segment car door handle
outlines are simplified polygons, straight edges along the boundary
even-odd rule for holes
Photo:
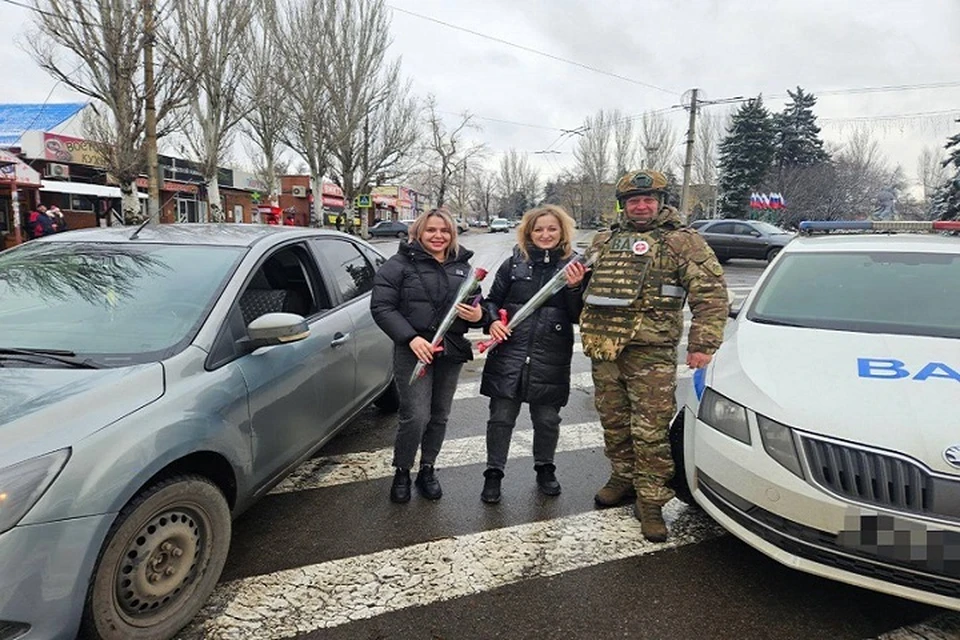
[[[338,332],[334,337],[330,344],[333,347],[341,346],[347,342],[350,338],[350,333],[343,334]]]

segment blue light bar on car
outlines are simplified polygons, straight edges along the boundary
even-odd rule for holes
[[[960,221],[877,221],[866,220],[862,221],[804,221],[799,224],[800,232],[865,230],[876,231],[910,231],[914,232],[931,231],[960,231]]]

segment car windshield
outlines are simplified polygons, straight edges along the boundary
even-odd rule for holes
[[[781,228],[766,222],[759,221],[752,224],[758,230],[767,235],[782,235],[791,233]]]
[[[886,252],[882,253],[839,252],[835,253],[793,253],[783,256],[760,289],[747,315],[752,321],[810,328],[873,333],[881,333],[960,338],[960,256],[951,254]]]
[[[0,254],[0,349],[54,350],[80,355],[101,366],[122,366],[162,359],[179,350],[193,336],[245,249],[233,247],[78,243],[30,243]]]

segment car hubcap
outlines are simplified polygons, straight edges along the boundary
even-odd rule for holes
[[[199,519],[188,511],[180,509],[166,511],[156,516],[142,528],[130,542],[120,563],[116,576],[116,593],[120,608],[133,622],[140,618],[152,616],[175,601],[195,576],[198,558],[202,550],[203,534]]]

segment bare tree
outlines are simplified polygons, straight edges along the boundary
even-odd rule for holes
[[[245,0],[181,0],[175,3],[180,36],[176,53],[179,65],[196,80],[196,89],[189,102],[191,117],[185,119],[183,129],[187,144],[195,157],[207,186],[208,220],[215,222],[225,221],[220,194],[218,172],[232,143],[234,133],[249,109],[249,101],[242,99],[241,86],[248,71],[244,55],[249,48],[255,6]]]
[[[494,210],[498,183],[498,175],[494,172],[483,169],[479,169],[473,174],[470,184],[470,205],[477,213],[480,218],[486,222],[489,222],[491,214]]]
[[[473,122],[473,117],[468,111],[459,116],[457,124],[451,128],[447,127],[438,111],[435,96],[429,95],[424,110],[424,116],[427,132],[425,160],[435,166],[436,175],[435,198],[436,206],[440,207],[445,204],[447,192],[450,182],[456,178],[456,173],[464,173],[464,168],[470,159],[483,153],[486,147],[481,143],[474,143],[464,139],[464,135],[471,129],[479,130],[479,126]],[[468,180],[462,180],[464,185]]]
[[[694,153],[694,183],[704,185],[713,185],[717,183],[718,169],[718,147],[723,134],[722,117],[714,113],[708,112],[701,112],[698,122],[697,135]]]
[[[257,148],[256,172],[268,187],[268,200],[276,204],[280,189],[278,176],[287,170],[281,168],[289,164],[281,159],[282,140],[289,127],[289,109],[286,101],[281,99],[284,94],[284,82],[282,74],[290,65],[283,57],[284,51],[277,41],[278,32],[273,28],[276,23],[276,4],[271,0],[264,0],[251,23],[251,32],[244,60],[246,71],[243,77],[241,87],[248,105],[241,129]]]
[[[141,221],[141,211],[135,183],[146,163],[142,147],[145,133],[144,105],[146,90],[143,80],[144,16],[141,3],[128,0],[35,0],[33,17],[36,29],[21,43],[38,65],[60,82],[94,101],[94,112],[85,118],[86,134],[98,148],[105,161],[107,172],[119,182],[122,195],[121,207],[125,221],[136,222]],[[164,58],[157,69],[155,85],[159,136],[169,132],[172,125],[170,116],[181,106],[190,88],[190,78]],[[161,50],[170,51],[168,25],[161,16],[155,21]]]
[[[581,135],[574,150],[575,171],[580,177],[583,190],[583,199],[581,213],[581,224],[591,219],[600,216],[604,208],[604,185],[613,179],[612,172],[616,167],[612,164],[611,151],[611,130],[614,124],[614,114],[600,109],[595,115],[585,119]]]
[[[331,33],[327,43],[330,49],[329,63],[324,71],[328,83],[330,134],[330,149],[334,165],[335,179],[341,183],[348,212],[352,212],[354,196],[367,189],[375,177],[400,167],[417,140],[416,103],[410,92],[409,83],[401,81],[399,60],[388,64],[386,57],[389,40],[389,15],[382,0],[325,0],[328,12],[333,14],[336,27]],[[365,237],[368,219],[365,214],[361,219],[361,232]],[[347,213],[348,225],[352,226],[353,214]]]
[[[945,159],[940,147],[924,147],[917,159],[917,174],[923,189],[923,198],[925,202],[929,202],[938,189],[946,180],[948,172],[944,163]]]
[[[319,203],[323,180],[330,166],[329,138],[330,134],[330,86],[326,71],[331,63],[333,34],[337,29],[335,13],[330,10],[331,0],[287,0],[276,14],[273,37],[279,49],[282,60],[297,61],[296,66],[284,65],[285,72],[279,77],[283,80],[282,104],[288,115],[287,127],[283,135],[283,142],[302,158],[310,175],[310,182],[315,201]],[[324,225],[324,219],[320,211],[312,210],[310,223]]]
[[[613,137],[613,168],[617,176],[623,175],[628,171],[637,167],[638,159],[638,147],[633,118],[625,116],[620,110],[615,110],[610,114]]]
[[[679,165],[678,147],[679,143],[678,133],[663,113],[652,111],[648,111],[641,116],[639,130],[640,146],[645,158],[643,165],[647,168],[665,173]]]
[[[510,149],[501,159],[497,183],[500,199],[500,210],[505,214],[516,217],[539,202],[540,179],[538,170],[531,166],[526,155],[518,152],[514,149]]]

